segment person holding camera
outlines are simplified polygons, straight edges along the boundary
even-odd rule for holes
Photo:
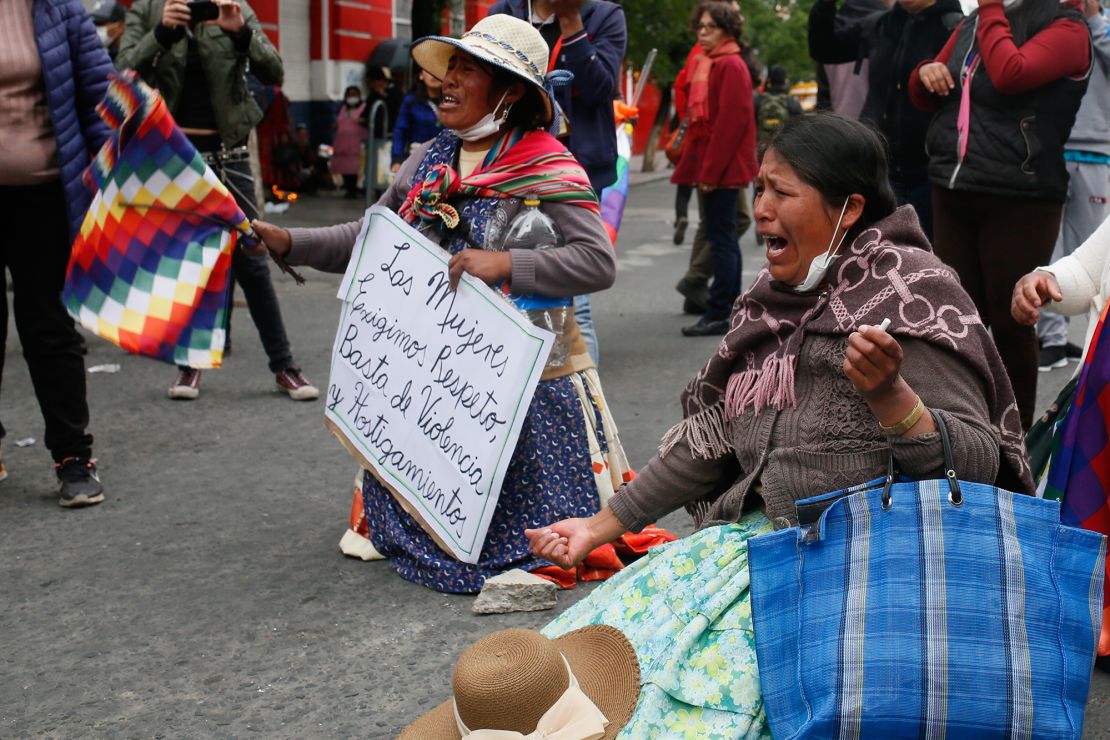
[[[241,0],[136,0],[129,10],[116,64],[120,68],[133,68],[162,95],[176,121],[235,198],[240,207],[251,220],[258,215],[246,143],[250,131],[263,117],[263,111],[249,92],[246,76],[247,69],[263,84],[280,85],[284,74],[281,59],[249,5]],[[267,354],[277,385],[294,400],[313,400],[319,393],[305,378],[293,360],[266,258],[235,250],[232,271],[243,292]],[[168,396],[186,401],[199,397],[200,370],[181,366]]]

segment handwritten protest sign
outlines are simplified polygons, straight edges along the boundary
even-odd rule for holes
[[[550,350],[553,334],[537,327],[483,282],[465,274],[456,291],[449,289],[448,254],[386,208],[369,208],[338,294],[343,306],[334,346],[325,420],[351,453],[384,484],[445,550],[464,562],[477,563],[520,430]]]

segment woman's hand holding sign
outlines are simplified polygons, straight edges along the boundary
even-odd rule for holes
[[[451,288],[456,290],[463,271],[490,285],[494,285],[511,278],[512,272],[511,255],[507,252],[497,252],[467,248],[452,256],[449,262],[449,275]]]

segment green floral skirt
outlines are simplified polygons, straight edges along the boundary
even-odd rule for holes
[[[759,680],[750,608],[747,539],[773,530],[770,521],[757,511],[744,517],[739,523],[708,528],[670,544],[650,550],[647,555],[596,589],[589,597],[569,609],[542,631],[551,638],[590,624],[608,624],[621,630],[635,648],[640,662],[641,692],[635,713],[618,738],[771,738],[765,715]]]

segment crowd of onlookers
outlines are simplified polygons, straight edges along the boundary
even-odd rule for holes
[[[984,0],[966,17],[958,0],[900,0],[889,7],[856,0],[817,0],[809,14],[808,49],[821,70],[820,106],[866,122],[884,136],[890,160],[890,180],[899,204],[911,204],[938,257],[955,269],[998,346],[1016,394],[1022,422],[1027,429],[1033,419],[1037,373],[1079,358],[1083,350],[1068,341],[1065,318],[1045,313],[1035,329],[1011,315],[1011,295],[1020,278],[1073,252],[1110,215],[1110,46],[1106,14],[1096,0]],[[745,53],[742,17],[737,3],[711,3],[691,24],[699,39],[675,85],[682,148],[672,180],[678,185],[674,241],[681,243],[687,227],[686,204],[694,187],[703,217],[691,255],[690,268],[677,285],[686,311],[702,317],[683,331],[686,335],[725,334],[731,305],[740,292],[738,239],[752,221],[747,187],[754,179],[758,151],[784,118],[796,113],[774,98],[785,85],[783,70],[772,68],[762,95],[751,91],[763,81]]]

